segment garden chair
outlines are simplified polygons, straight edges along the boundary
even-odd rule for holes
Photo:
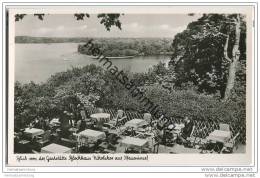
[[[77,147],[73,147],[71,153],[78,153]]]
[[[75,147],[77,145],[77,141],[70,139],[65,138],[61,138],[60,142],[60,146],[61,145],[71,148]]]
[[[141,152],[137,149],[133,147],[128,147],[130,148],[126,148],[125,153],[139,153]]]
[[[144,147],[143,149],[142,147],[142,153],[151,153],[152,151],[152,149],[148,147]]]
[[[219,130],[224,131],[230,131],[230,127],[229,124],[225,124],[221,123],[219,125]]]
[[[115,151],[108,149],[104,149],[103,153],[114,154],[115,152]]]
[[[124,111],[122,110],[118,110],[116,117],[114,118],[110,121],[109,122],[110,125],[114,126],[114,127],[119,125],[123,125],[127,117],[125,116],[124,115]]]
[[[225,152],[226,153],[232,153],[234,150],[235,147],[237,149],[238,148],[237,139],[240,133],[238,132],[235,136],[228,141],[229,142],[224,143],[224,145],[221,151],[221,153]]]
[[[77,152],[79,148],[79,141],[80,135],[75,133],[73,133],[71,137],[71,141],[75,142],[75,148]]]
[[[32,149],[32,153],[35,154],[40,154],[40,152],[33,150]]]
[[[86,146],[88,141],[88,138],[84,136],[80,135],[78,137],[78,143],[77,147],[79,148],[83,146]]]
[[[207,139],[205,138],[203,139],[202,137],[199,143],[199,149],[201,149],[201,152],[199,153],[203,153],[201,154],[206,153],[207,153],[207,149],[206,151],[207,147],[208,143],[209,143]]]
[[[77,128],[79,132],[80,129],[80,125],[81,127],[82,120],[78,120],[76,124],[76,128]]]
[[[97,113],[104,113],[104,109],[100,108],[97,108]]]
[[[128,117],[124,116],[124,111],[122,110],[118,110],[117,119],[116,127],[118,125],[124,125],[127,118]]]
[[[37,140],[38,138],[37,143],[38,143],[42,146],[41,147],[45,146],[43,145],[49,142],[50,141],[51,131],[49,130],[47,130],[43,135],[38,137]]]
[[[188,139],[186,139],[187,143],[183,145],[185,145],[185,146],[190,148],[194,148],[197,143],[198,145],[200,138],[199,137],[195,137],[193,134],[195,130],[195,128],[197,127],[193,126],[190,136],[186,138]]]
[[[151,123],[152,119],[152,115],[149,113],[145,113],[143,118],[149,125]]]

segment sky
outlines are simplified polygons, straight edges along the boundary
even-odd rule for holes
[[[73,15],[74,14],[60,14],[50,15],[46,14],[43,21],[40,20],[32,15],[27,15],[21,20],[15,23],[15,32],[16,36],[25,36],[48,37],[112,37],[131,38],[154,37],[159,37],[172,38],[178,33],[183,31],[191,21],[196,21],[201,15],[189,16],[186,14],[125,14],[119,18],[122,23],[122,30],[120,30],[116,27],[112,27],[110,31],[107,31],[103,25],[99,23],[101,19],[98,19],[96,14],[90,14],[90,18],[87,18],[84,20],[77,21]]]

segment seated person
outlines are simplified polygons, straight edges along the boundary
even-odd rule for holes
[[[77,123],[78,132],[84,131],[86,128],[86,124],[85,120],[79,120]]]
[[[118,110],[116,117],[110,121],[108,123],[116,127],[116,126],[123,125],[124,124],[124,120],[127,118],[124,111],[122,110]]]
[[[39,118],[36,118],[33,122],[32,124],[34,128],[42,129],[41,128],[41,126]]]
[[[46,118],[43,123],[43,126],[44,130],[50,130],[51,128],[49,118]]]
[[[124,130],[124,135],[129,136],[135,136],[136,134],[136,130],[135,132],[134,127],[127,127],[125,131]]]
[[[167,130],[171,132],[172,131],[173,131],[175,127],[174,124],[169,124],[167,128]]]
[[[69,124],[73,127],[76,125],[74,125],[75,123],[75,117],[73,113],[71,112],[68,113]]]
[[[80,111],[81,119],[84,120],[88,119],[87,118],[87,115],[83,106],[82,108],[81,106]]]
[[[185,125],[180,136],[179,135],[179,140],[180,138],[181,142],[185,144],[186,142],[187,144],[187,138],[191,136],[193,132],[194,128],[194,125],[192,121],[186,116],[184,120],[185,124],[183,125]]]
[[[168,127],[167,126],[166,123],[167,125],[167,120],[165,119],[160,119],[157,123],[157,129],[162,130]]]
[[[154,139],[153,150],[154,153],[158,153],[159,147],[159,146],[162,142],[163,130],[155,129],[153,131],[154,135]]]

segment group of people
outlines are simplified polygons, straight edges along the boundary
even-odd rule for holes
[[[78,121],[80,120],[84,120],[84,122],[87,118],[91,118],[90,117],[88,113],[81,104],[79,104],[75,107],[77,108],[71,106],[70,108],[69,106],[69,109],[63,111],[62,120],[71,126],[75,126]]]
[[[172,136],[172,132],[175,128],[175,126],[173,122],[169,120],[161,119],[159,119],[154,128],[155,134],[155,140],[159,143],[166,145],[167,139],[170,135],[171,139],[172,140],[173,140]],[[181,131],[181,133],[177,135],[177,142],[180,144],[185,144],[188,142],[187,138],[191,136],[193,133],[195,126],[194,128],[194,124],[190,118],[186,116],[184,119],[184,126]]]
[[[68,133],[69,135],[69,128],[73,127],[77,129],[77,132],[80,132],[88,128],[89,129],[93,129],[93,127],[96,124],[94,120],[90,118],[89,114],[82,105],[79,104],[74,112],[69,112],[68,110],[64,110],[60,120],[61,131],[64,133]],[[151,121],[148,125],[148,127],[152,129],[155,134],[155,139],[158,143],[166,145],[167,143],[167,138],[169,141],[169,135],[172,136],[172,134],[170,134],[174,128],[175,130],[175,124],[170,120],[168,120],[162,117],[157,120],[155,121],[157,122],[152,122],[152,118]],[[194,131],[194,124],[191,120],[191,119],[186,116],[184,119],[184,128],[183,128],[181,133],[179,134],[177,139],[178,143],[183,144],[187,143],[187,138],[191,136],[193,131]],[[42,117],[37,117],[35,120],[30,123],[29,127],[33,128],[37,128],[45,130],[50,130],[51,128],[50,118],[43,119]],[[118,125],[120,118],[126,117],[124,113],[120,115],[120,117],[117,116],[115,126],[119,126]],[[129,129],[131,130],[127,130],[131,136],[135,136],[136,134],[134,129]]]
[[[49,130],[50,128],[50,119],[48,117],[44,119],[43,117],[36,117],[33,121],[29,123],[29,128],[36,128],[45,130]]]
[[[58,126],[57,127],[57,123],[52,123],[53,118],[50,119],[49,117],[44,118],[42,117],[37,117],[28,124],[27,127],[32,128],[36,128],[41,129],[46,131],[49,130],[57,129],[59,127],[63,133],[67,133],[70,127],[75,127],[79,130],[77,131],[81,131],[85,130],[88,124],[86,123],[91,122],[93,126],[94,122],[90,118],[90,116],[83,106],[79,104],[78,106],[77,104],[77,109],[73,109],[73,110],[69,108],[63,111],[58,118],[56,118],[59,122]]]
[[[159,143],[166,144],[167,137],[173,134],[167,134],[172,132],[175,128],[175,123],[171,120],[167,119],[164,117],[163,116],[157,120],[153,120],[151,114],[149,114],[150,116],[149,121],[146,122],[149,123],[145,126],[143,127],[149,128],[151,128],[147,130],[153,130],[154,134],[156,138],[155,138]],[[187,116],[185,116],[184,119],[184,126],[182,129],[180,134],[178,134],[177,142],[181,144],[185,144],[189,141],[186,139],[192,135],[195,127],[193,121]],[[128,128],[125,130],[125,134],[126,134],[129,136],[135,136],[136,134],[136,132],[134,128]],[[121,115],[117,115],[116,120],[116,125],[118,125],[118,121],[119,121],[126,115],[122,114]]]

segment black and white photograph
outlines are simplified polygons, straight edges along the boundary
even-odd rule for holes
[[[58,4],[35,4],[20,6],[8,6],[5,16],[6,34],[2,35],[6,38],[6,64],[6,107],[3,134],[5,162],[12,169],[29,166],[28,173],[32,170],[43,172],[53,168],[55,172],[60,172],[66,166],[65,172],[105,172],[112,167],[121,171],[142,172],[170,171],[186,172],[186,166],[188,172],[210,172],[227,170],[218,168],[204,170],[199,167],[255,165],[256,146],[254,132],[256,131],[255,96],[255,33],[254,9],[250,6],[207,6],[143,5],[88,5],[67,4],[63,6]]]
[[[113,153],[140,154],[234,154],[246,152],[246,64],[247,59],[246,48],[246,15],[237,13],[228,14],[208,13],[172,14],[141,14],[107,13],[90,14],[86,12],[76,13],[68,14],[53,14],[49,13],[15,14],[15,74],[14,97],[14,153],[79,153],[83,154],[96,153],[109,154]]]

